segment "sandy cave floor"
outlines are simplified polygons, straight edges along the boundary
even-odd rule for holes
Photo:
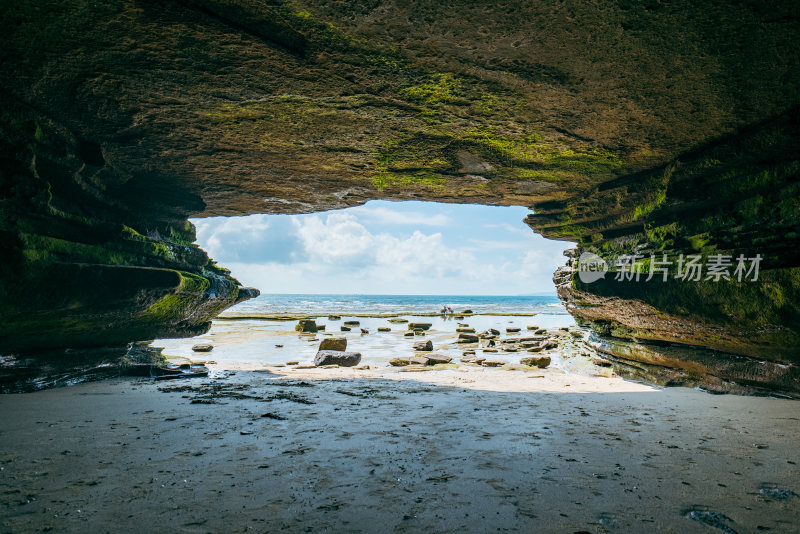
[[[239,371],[224,378],[155,382],[146,379],[106,381],[0,398],[0,532],[100,532],[107,531],[192,532],[296,531],[320,532],[477,532],[500,531],[573,532],[800,532],[800,404],[791,400],[711,394],[683,388],[661,389],[616,378],[592,377],[548,370],[518,371],[467,367],[419,373],[333,369]]]

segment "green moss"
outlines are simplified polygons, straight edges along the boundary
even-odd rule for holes
[[[709,233],[707,232],[705,233],[688,236],[686,238],[689,243],[691,247],[694,251],[701,251],[705,249],[710,241],[711,238]]]
[[[414,186],[422,186],[428,189],[438,189],[444,187],[447,181],[446,177],[432,173],[421,172],[420,173],[400,175],[396,174],[387,174],[387,173],[375,175],[371,177],[372,183],[377,189],[396,188],[408,188]]]
[[[637,220],[642,218],[649,214],[657,208],[661,206],[666,200],[667,192],[665,188],[659,190],[645,203],[636,207],[633,216],[633,220]]]
[[[180,283],[178,287],[178,291],[199,294],[205,292],[210,286],[210,281],[205,277],[186,272],[178,272],[180,279]]]
[[[171,294],[163,297],[143,312],[141,319],[147,322],[170,324],[177,322],[188,316],[194,305],[196,297],[191,295],[177,294]]]
[[[460,92],[460,82],[451,75],[444,73],[439,73],[430,77],[430,81],[419,85],[410,86],[400,90],[400,95],[404,98],[411,101],[423,104],[423,116],[430,117],[435,115],[442,104],[469,104],[469,100],[464,97]]]
[[[75,242],[47,236],[24,233],[20,233],[19,237],[23,245],[23,255],[29,261],[52,261],[65,260],[113,265],[123,265],[127,263],[125,254],[102,246]]]
[[[179,277],[179,283],[174,293],[168,294],[158,300],[142,313],[141,319],[147,322],[156,322],[170,324],[181,320],[191,315],[193,310],[202,301],[204,293],[210,286],[210,281],[204,277],[181,271],[175,271]]]

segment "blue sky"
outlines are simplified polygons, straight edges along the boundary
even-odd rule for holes
[[[546,240],[533,232],[521,221],[530,210],[522,207],[498,207],[439,203],[371,201],[363,206],[306,215],[254,215],[243,217],[195,219],[199,244],[220,264],[228,268],[243,284],[259,288],[264,293],[451,294],[492,295],[556,294],[551,279],[555,267],[566,263],[561,252],[572,244]]]

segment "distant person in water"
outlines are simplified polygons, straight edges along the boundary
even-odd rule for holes
[[[448,310],[447,306],[443,306],[440,312],[442,315],[446,315]]]

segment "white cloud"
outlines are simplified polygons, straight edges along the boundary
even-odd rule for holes
[[[565,262],[561,252],[568,244],[551,242],[533,234],[523,226],[518,230],[509,224],[497,224],[495,229],[487,231],[485,221],[474,219],[475,206],[466,206],[462,215],[457,208],[447,207],[460,223],[449,226],[446,240],[443,231],[428,233],[418,228],[450,224],[455,220],[444,214],[427,214],[420,210],[394,210],[383,206],[363,207],[323,214],[291,216],[257,216],[195,220],[199,243],[218,263],[227,267],[246,285],[252,285],[267,293],[523,294],[554,291],[551,279],[554,269]],[[393,228],[391,224],[416,226],[411,233]],[[485,217],[503,213],[503,208],[495,208]],[[514,240],[502,240],[511,234]],[[496,233],[499,239],[490,239]]]

